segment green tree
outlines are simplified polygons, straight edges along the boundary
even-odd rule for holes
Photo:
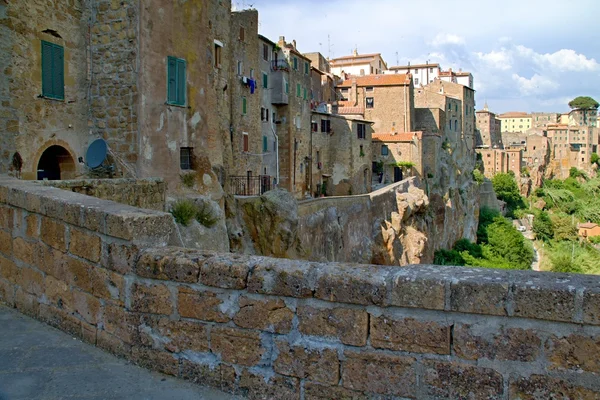
[[[600,166],[600,158],[598,154],[596,153],[592,153],[591,156],[590,160],[593,165],[594,163]]]
[[[487,227],[492,223],[493,223],[495,218],[500,216],[500,212],[496,210],[486,207],[481,207],[479,217],[479,223],[477,231],[477,243],[481,244],[488,242]]]
[[[474,180],[480,185],[484,183],[484,178],[485,180],[484,174],[478,169],[474,169],[472,173],[473,177]]]
[[[492,179],[493,188],[499,200],[506,202],[508,210],[507,215],[512,216],[513,211],[518,208],[523,207],[524,203],[519,190],[514,174],[506,173],[501,173],[495,175]]]
[[[552,239],[554,235],[554,231],[552,221],[549,216],[547,212],[541,210],[534,219],[533,224],[533,230],[539,240],[548,241]]]
[[[568,103],[569,107],[573,109],[597,109],[600,105],[597,101],[592,98],[588,96],[579,96],[574,99]]]
[[[533,249],[526,243],[522,234],[516,230],[510,221],[502,217],[496,217],[493,223],[488,226],[487,230],[488,238],[488,242],[491,247],[493,252],[507,261],[518,269],[528,269],[533,261]]]
[[[553,215],[551,219],[553,228],[554,239],[558,241],[563,241],[567,240],[569,241],[577,239],[577,231],[576,227],[573,223],[573,218],[569,216],[568,217],[564,217],[557,215]]]

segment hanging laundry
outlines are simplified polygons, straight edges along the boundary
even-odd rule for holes
[[[250,93],[253,94],[254,94],[256,81],[252,79],[250,79],[248,80],[250,87]]]

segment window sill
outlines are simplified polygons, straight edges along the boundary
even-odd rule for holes
[[[165,102],[165,105],[172,107],[180,108],[184,109],[189,107],[188,106],[184,104],[185,105],[177,104],[173,103]]]
[[[55,101],[66,103],[66,102],[65,98],[58,98],[45,95],[41,94],[38,97],[38,98]]]

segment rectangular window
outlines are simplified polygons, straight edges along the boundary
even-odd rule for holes
[[[243,132],[242,136],[243,142],[243,150],[244,152],[248,152],[249,150],[249,136],[247,132]]]
[[[221,66],[221,59],[222,47],[220,44],[216,43],[214,45],[214,67],[216,68],[220,68]]]
[[[307,100],[307,89],[305,88],[303,88],[303,100]]]
[[[366,125],[361,123],[358,123],[357,125],[357,129],[358,139],[366,139]]]
[[[64,49],[62,46],[47,42],[42,41],[42,96],[53,99],[64,100]]]
[[[383,156],[387,156],[389,154],[389,150],[387,145],[382,145],[381,150],[381,155]]]
[[[265,73],[263,73],[263,88],[268,88],[268,75]]]
[[[242,113],[244,116],[247,112],[247,104],[246,97],[242,97]]]
[[[301,96],[301,85],[298,83],[296,87],[296,96],[299,97]]]
[[[321,132],[326,133],[330,133],[331,131],[330,120],[321,119]]]
[[[239,38],[240,41],[244,41],[245,39],[245,31],[244,27],[240,27]]]
[[[309,73],[309,63],[307,62],[306,63],[305,61],[304,68],[305,66],[304,71],[307,76]]]
[[[419,84],[419,78],[415,78],[414,80],[414,84],[417,85]]]
[[[264,115],[265,113],[265,108],[263,107],[261,107],[261,121],[264,121],[265,119]]]
[[[267,136],[263,136],[263,153],[266,153],[268,150],[268,141]]]
[[[374,98],[372,97],[366,97],[366,108],[373,108],[374,106]]]
[[[185,60],[169,56],[167,59],[167,78],[168,84],[167,103],[180,106],[184,106],[186,101],[186,64]]]
[[[242,61],[238,61],[237,66],[237,75],[243,75],[243,63]]]
[[[180,150],[180,166],[181,170],[188,170],[192,169],[192,162],[193,148],[191,147],[181,147]]]
[[[293,60],[293,66],[294,70],[298,71],[298,61],[297,57],[294,57]]]
[[[265,61],[269,61],[269,48],[267,44],[263,44],[263,58]]]
[[[251,68],[250,71],[250,78],[253,79],[254,79],[254,69]]]
[[[373,92],[374,90],[374,88],[372,87],[366,87],[366,92]],[[347,93],[347,88],[346,91]]]
[[[313,121],[312,123],[311,121],[311,131],[313,132],[317,132],[318,130],[318,123]]]

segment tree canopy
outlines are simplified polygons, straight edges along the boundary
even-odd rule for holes
[[[579,96],[568,103],[569,107],[573,109],[597,109],[600,105],[597,101],[592,98],[588,96]]]
[[[517,184],[514,175],[510,173],[500,173],[502,174],[497,174],[492,178],[492,182],[494,190],[498,199],[506,202],[508,211],[507,215],[511,216],[516,209],[524,206],[524,202],[522,198]]]

